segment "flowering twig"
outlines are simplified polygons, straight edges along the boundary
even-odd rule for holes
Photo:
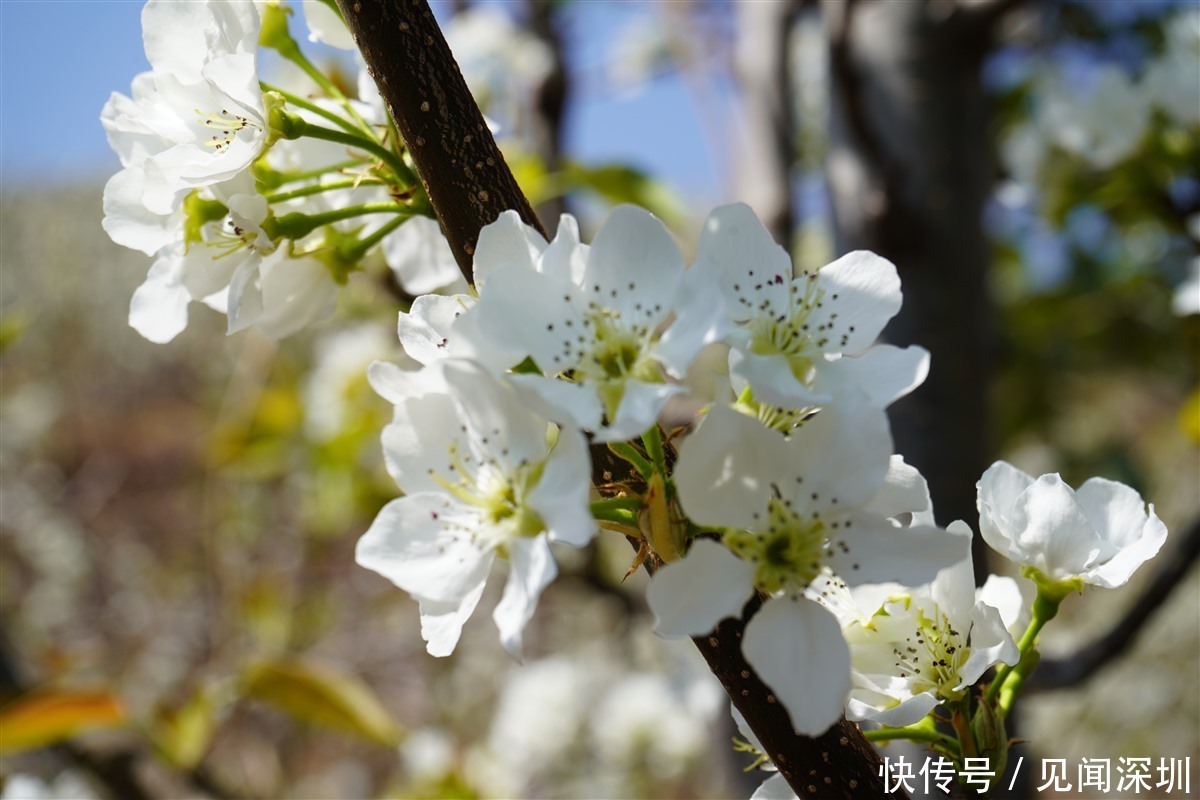
[[[480,230],[506,209],[515,209],[523,221],[542,232],[530,205],[506,165],[463,80],[427,3],[390,0],[374,3],[337,1],[402,136],[464,275],[471,276],[474,247]],[[842,721],[818,738],[796,735],[787,711],[745,661],[741,649],[742,621],[728,620],[716,628],[709,637],[698,637],[695,643],[792,788],[804,798],[883,796],[879,757],[855,725]],[[602,446],[592,448],[594,470],[615,480],[634,479],[629,465]]]

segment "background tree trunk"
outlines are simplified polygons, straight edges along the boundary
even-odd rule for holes
[[[987,405],[992,317],[986,277],[990,251],[982,227],[982,212],[991,184],[986,105],[980,74],[981,63],[989,49],[994,18],[983,18],[948,3],[856,1],[825,3],[831,50],[831,140],[827,169],[836,226],[836,251],[868,248],[896,263],[904,288],[904,307],[885,332],[885,338],[898,345],[920,344],[932,352],[931,373],[923,386],[891,408],[896,449],[927,477],[939,523],[975,519],[975,483],[988,462]],[[976,548],[976,575],[985,567]]]

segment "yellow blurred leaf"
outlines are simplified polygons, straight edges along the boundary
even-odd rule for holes
[[[161,707],[155,711],[151,728],[154,742],[166,759],[181,769],[190,769],[196,766],[207,751],[216,727],[216,704],[211,691],[202,688],[181,705],[174,708]]]
[[[1179,424],[1186,438],[1194,444],[1200,444],[1200,387],[1191,393],[1184,403],[1179,415]]]
[[[68,739],[87,729],[120,725],[125,721],[125,713],[120,701],[114,696],[104,691],[77,691],[46,689],[27,693],[0,711],[0,754],[43,747]]]
[[[316,725],[342,730],[388,747],[397,746],[402,732],[370,687],[356,677],[342,672],[328,665],[292,660],[259,662],[247,668],[243,676],[243,691],[246,696],[271,705],[297,718]]]

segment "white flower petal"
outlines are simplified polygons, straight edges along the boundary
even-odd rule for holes
[[[820,605],[805,599],[780,598],[768,601],[747,625],[743,638],[742,649],[747,661],[788,710],[795,730],[802,735],[818,736],[838,721],[844,710],[850,687],[850,653],[836,618]]]
[[[971,686],[992,666],[998,663],[1016,665],[1020,658],[1020,651],[1006,627],[998,610],[979,601],[970,612],[970,655],[960,670],[961,683],[958,688]]]
[[[787,463],[783,474],[775,477],[784,496],[816,508],[847,510],[866,504],[878,493],[889,472],[893,446],[886,414],[879,408],[861,401],[853,402],[848,398],[835,406],[823,409],[807,421],[786,441]]]
[[[931,526],[919,525],[903,528],[895,526],[880,518],[864,514],[854,514],[849,517],[853,525],[839,536],[831,536],[832,544],[826,564],[850,586],[894,581],[908,586],[918,586],[932,581],[939,571],[968,557],[971,537]]]
[[[156,343],[167,343],[185,329],[188,321],[188,307],[191,297],[181,280],[181,261],[172,254],[164,253],[153,264],[145,281],[135,291],[131,300],[129,319],[130,326],[147,339]]]
[[[725,406],[714,406],[708,413],[696,432],[687,437],[680,446],[674,476],[681,504],[688,517],[698,524],[747,529],[755,524],[753,514],[765,508],[771,495],[770,482],[778,478],[777,467],[783,464],[782,438],[756,421]]]
[[[426,641],[428,654],[438,657],[450,655],[454,650],[461,635],[462,627],[472,614],[477,605],[485,586],[485,582],[480,582],[476,588],[457,601],[436,601],[425,598],[419,598],[419,608],[422,638]]]
[[[656,618],[655,631],[669,637],[698,636],[710,632],[721,619],[738,615],[753,593],[754,566],[736,556],[720,543],[705,539],[696,539],[684,559],[664,565],[655,573],[647,590],[647,601]]]
[[[820,364],[817,374],[816,388],[837,398],[846,392],[846,387],[855,387],[863,392],[870,403],[885,406],[908,394],[923,383],[928,374],[930,357],[928,351],[918,346],[900,348],[882,343],[868,349],[860,355],[840,358]]]
[[[888,472],[879,490],[863,508],[864,511],[888,518],[894,518],[906,514],[914,514],[927,511],[932,506],[926,481],[916,468],[906,463],[901,455],[892,455],[889,462]]]
[[[596,432],[594,441],[603,443],[628,440],[638,437],[656,423],[664,407],[672,396],[683,393],[685,388],[677,385],[661,383],[650,383],[637,380],[626,380],[615,419],[609,421],[607,426]]]
[[[818,283],[825,293],[820,306],[814,309],[808,321],[815,327],[824,324],[832,326],[833,338],[839,340],[844,333],[846,340],[839,348],[841,352],[854,353],[863,350],[872,344],[888,321],[899,311],[902,301],[899,276],[895,267],[890,261],[868,251],[855,251],[845,255],[818,271]]]
[[[785,250],[777,244],[749,206],[738,203],[720,207],[711,212],[703,227],[697,249],[697,260],[693,268],[720,291],[725,300],[725,311],[734,319],[742,320],[750,318],[768,301],[777,311],[787,307],[787,297],[793,274],[791,259]]]
[[[1021,563],[1035,567],[1052,579],[1065,579],[1082,574],[1095,563],[1102,549],[1102,542],[1078,503],[1074,491],[1057,475],[1042,475],[1014,502],[1009,520],[1014,534],[1017,551],[1023,555]]]
[[[309,42],[320,42],[335,48],[357,52],[357,47],[346,25],[336,11],[320,0],[303,0],[303,8],[305,20],[310,32],[308,38]]]
[[[546,535],[540,535],[532,538],[522,537],[512,540],[509,545],[510,571],[503,596],[494,611],[493,618],[499,631],[502,645],[514,658],[521,660],[522,633],[525,626],[532,617],[541,593],[557,574],[557,570]]]
[[[461,510],[456,508],[442,494],[418,493],[391,501],[379,513],[356,547],[356,562],[382,575],[404,590],[419,597],[441,602],[460,602],[485,581],[493,558],[492,551],[484,552],[463,536],[456,534],[463,522]]]
[[[762,783],[751,796],[750,800],[797,800],[797,796],[781,774],[775,774]]]
[[[502,267],[535,270],[535,264],[548,245],[537,232],[523,223],[516,211],[508,210],[501,213],[496,221],[484,227],[480,232],[474,256],[473,284],[481,293],[493,272]]]
[[[426,294],[415,299],[408,313],[400,312],[398,320],[397,331],[402,347],[411,358],[423,364],[428,364],[449,355],[449,339],[453,323],[474,301],[466,295],[449,296]]]
[[[589,299],[594,299],[599,305],[618,312],[623,320],[648,324],[662,319],[668,314],[684,269],[683,259],[676,244],[661,221],[643,209],[629,205],[621,205],[611,212],[594,239],[583,274],[583,289]]]
[[[559,541],[578,547],[586,545],[596,533],[597,527],[588,505],[588,494],[591,477],[591,467],[586,440],[580,431],[572,428],[559,430],[558,439],[547,461],[540,480],[526,500],[544,521],[551,541]]]
[[[800,408],[825,404],[832,399],[830,395],[810,388],[795,376],[787,358],[780,354],[762,354],[735,349],[730,352],[729,366],[731,375],[748,383],[753,389],[756,400],[762,403],[783,408]]]
[[[463,278],[452,251],[436,220],[423,216],[415,216],[405,222],[396,230],[384,238],[382,245],[385,259],[401,286],[410,294],[423,295],[450,285]],[[310,0],[314,4],[325,8],[322,3]]]

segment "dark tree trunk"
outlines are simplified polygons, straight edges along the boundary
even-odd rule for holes
[[[793,108],[788,46],[792,24],[801,4],[798,0],[776,0],[772,2],[738,3],[735,8],[737,32],[734,54],[735,70],[739,83],[745,146],[739,153],[735,168],[737,198],[751,206],[775,239],[790,252],[793,235],[794,213],[791,190],[794,141]]]
[[[987,464],[987,400],[992,315],[986,278],[989,250],[982,226],[982,210],[991,185],[986,105],[980,74],[981,63],[989,48],[995,17],[963,12],[963,7],[945,3],[853,0],[827,3],[831,50],[832,137],[827,170],[834,209],[838,253],[865,247],[895,262],[903,281],[904,307],[884,333],[896,345],[921,344],[931,352],[931,372],[923,387],[893,406],[891,416],[897,450],[927,477],[939,523],[975,519],[975,483]],[[1001,4],[981,3],[979,7],[995,13]],[[977,576],[983,563],[976,557]]]

